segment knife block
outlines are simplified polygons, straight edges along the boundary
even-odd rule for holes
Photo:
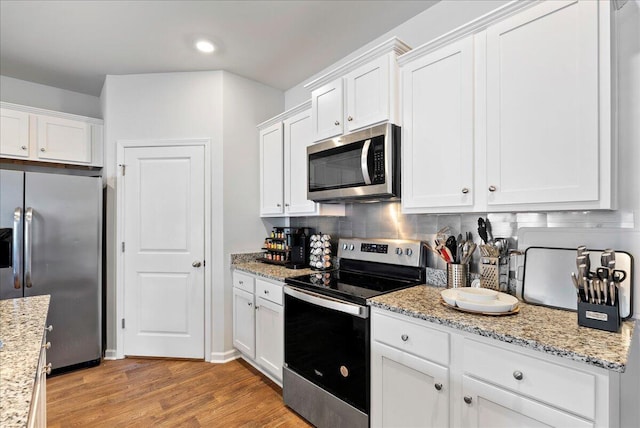
[[[577,310],[578,314],[578,325],[591,328],[613,332],[619,332],[621,321],[619,313],[619,307],[617,302],[615,306],[594,304],[579,301]]]

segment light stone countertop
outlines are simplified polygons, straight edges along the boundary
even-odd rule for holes
[[[0,426],[4,428],[15,427],[23,427],[27,425],[41,347],[48,311],[50,299],[49,295],[4,300],[0,300],[0,335],[3,345],[0,349]]]
[[[619,334],[578,326],[577,321],[577,313],[528,304],[520,301],[520,310],[517,314],[504,316],[491,316],[466,313],[442,305],[440,295],[442,288],[425,285],[420,285],[373,298],[368,300],[369,305],[455,329],[513,344],[557,356],[618,372],[624,372],[629,354],[635,321],[631,320],[623,322]]]
[[[236,270],[279,281],[284,281],[286,278],[310,274],[318,272],[309,268],[295,269],[290,269],[280,265],[275,265],[253,261],[254,262],[244,262],[232,264],[232,268]]]

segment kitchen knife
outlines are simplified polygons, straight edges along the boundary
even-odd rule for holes
[[[602,297],[601,286],[602,284],[600,280],[598,279],[594,279],[593,281],[596,294],[596,303],[598,304],[602,304]]]
[[[575,273],[573,272],[571,272],[571,276],[572,282],[577,291],[577,295],[578,301],[581,301],[582,300],[581,296],[581,292],[579,282]]]
[[[602,288],[604,295],[604,300],[603,304],[608,305],[606,304],[610,304],[609,299],[609,286],[608,281],[605,277],[605,279],[602,279]]]
[[[589,280],[588,279],[589,289],[590,298],[589,301],[590,303],[595,304],[595,296],[594,283],[593,279]],[[586,281],[587,281],[586,277],[585,280]]]

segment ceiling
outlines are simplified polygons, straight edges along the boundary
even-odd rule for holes
[[[0,74],[11,77],[96,96],[100,95],[105,75],[208,70],[225,70],[285,90],[294,86],[431,6],[438,1],[155,1],[60,1],[0,0]],[[213,54],[203,55],[192,48],[195,40],[202,37],[210,39],[218,48]]]

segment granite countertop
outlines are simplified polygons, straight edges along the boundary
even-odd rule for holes
[[[232,267],[236,270],[279,281],[283,281],[287,278],[297,276],[311,274],[317,272],[309,268],[295,269],[284,268],[284,266],[276,265],[252,261],[254,262],[244,262],[233,264]]]
[[[14,299],[0,300],[0,335],[3,345],[0,349],[0,424],[3,428],[16,427],[23,427],[27,425],[28,418],[33,392],[50,299],[49,295]]]
[[[444,289],[427,285],[420,285],[373,298],[368,300],[369,305],[441,325],[531,349],[618,372],[625,372],[635,321],[631,320],[623,322],[619,334],[578,326],[576,312],[548,308],[520,302],[520,310],[517,314],[505,316],[489,316],[466,313],[442,305],[440,301],[440,292]]]

